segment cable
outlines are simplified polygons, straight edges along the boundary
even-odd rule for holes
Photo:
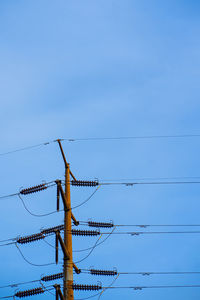
[[[126,183],[127,179],[129,181],[133,181],[137,180],[141,181],[146,180],[164,180],[181,179],[199,179],[200,177],[200,176],[183,176],[179,177],[152,177],[136,178],[127,178],[111,179],[101,179],[101,181],[112,181],[110,182],[125,181]]]
[[[47,288],[44,286],[44,290],[48,292],[55,289],[53,288],[55,287],[50,286]],[[11,298],[15,299],[15,295],[10,296],[12,295],[8,296],[6,296],[0,297],[0,299],[6,299]]]
[[[144,139],[159,139],[178,138],[191,138],[200,137],[200,134],[184,134],[180,135],[161,135],[141,136],[134,136],[114,137],[98,137],[78,138],[68,138],[60,139],[60,141],[66,141],[70,142],[79,141],[101,141],[106,140],[104,141],[113,140],[125,140]],[[10,151],[0,153],[0,156],[4,156],[10,154],[23,151],[28,150],[42,146],[45,146],[58,141],[59,140],[54,140],[50,141],[25,147]]]
[[[42,146],[51,144],[52,143],[56,141],[49,141],[47,142],[38,144],[22,148],[21,148],[14,150],[2,153],[0,153],[0,156],[4,156],[10,154],[23,151],[28,150]]]
[[[141,275],[145,276],[156,275],[185,275],[200,274],[200,272],[191,271],[191,272],[186,271],[174,272],[151,272],[147,271],[149,272],[119,272],[116,274],[121,275]],[[20,285],[25,285],[31,283],[40,282],[41,284],[41,279],[36,279],[38,280],[34,280],[17,283],[10,284],[8,285],[0,286],[0,289],[11,287],[11,288],[16,287]],[[91,274],[90,271],[90,269],[81,269],[81,273],[84,274],[84,273]]]
[[[114,279],[109,286],[109,288],[113,286],[113,285],[116,281],[120,275],[119,272],[118,274]],[[102,292],[100,294],[98,298],[98,300],[99,300],[102,295],[106,290],[108,288],[104,288]]]
[[[195,272],[179,271],[181,272],[119,272],[120,275],[141,275],[145,276],[154,275],[189,275],[200,274],[200,272],[196,271],[198,272],[193,271]]]
[[[99,184],[104,185],[124,185],[128,186],[141,185],[168,185],[175,184],[173,185],[178,184],[200,184],[200,181],[175,181],[165,182],[159,181],[161,182],[102,182]]]
[[[20,196],[18,195],[22,194],[22,192],[26,190],[25,188],[25,190],[21,190],[17,193],[10,194],[2,196],[0,196],[0,199],[11,198],[9,197]],[[56,185],[55,181],[52,181],[48,182],[44,184],[41,185],[46,187],[44,188],[46,189],[52,187]],[[41,191],[39,190],[35,190],[37,191],[33,191],[36,192]],[[32,188],[36,188],[39,186],[36,186]]]
[[[1,240],[0,243],[1,243],[9,241],[15,241],[17,239],[15,238],[11,238],[9,239]]]
[[[104,287],[102,288],[111,289],[131,289],[138,290],[147,289],[151,289],[168,288],[200,288],[200,285],[176,285],[172,286],[168,285],[164,286],[159,286],[160,285],[156,286],[123,286],[111,287],[107,286],[109,287]]]
[[[101,185],[99,185],[91,195],[84,201],[78,205],[75,206],[71,208],[72,209],[70,210],[75,209],[83,205],[91,199],[98,190],[99,189]]]
[[[22,257],[27,263],[33,266],[37,266],[38,267],[52,265],[56,263],[39,264],[36,264],[32,263],[27,260],[18,246],[16,242],[15,245]]]
[[[141,185],[163,185],[180,184],[200,184],[200,181],[174,181],[166,182],[159,181],[161,182],[101,182],[95,191],[83,202],[78,205],[71,208],[72,209],[73,209],[77,208],[81,206],[91,199],[92,197],[97,191],[100,187],[102,185],[124,185],[128,186]],[[19,193],[13,193],[15,194],[4,195],[6,196],[1,196],[0,199],[2,199],[15,196],[19,196],[21,194]],[[50,185],[46,187],[51,187],[56,185],[54,184]],[[46,183],[47,186],[50,183]]]
[[[200,274],[200,271],[181,271],[175,272],[171,271],[157,272],[156,271],[154,272],[144,271],[146,272],[117,272],[117,274],[124,275],[140,275],[144,276],[157,275],[193,275],[197,274],[196,275]],[[91,274],[91,270],[89,269],[81,269],[81,272],[84,273]]]
[[[151,227],[199,227],[200,225],[200,224],[184,224],[186,225],[182,224],[146,224],[142,225],[130,224],[125,225],[127,224],[121,224],[119,225],[114,225],[117,227],[138,227],[142,228]]]
[[[174,231],[170,232],[166,231],[167,232],[116,232],[111,234],[119,235],[128,234],[133,235],[148,234],[200,234],[200,231]],[[106,232],[100,234],[105,235],[110,234],[108,233],[104,233]]]
[[[1,196],[0,199],[3,199],[13,197],[19,195],[19,193],[13,193],[15,194],[4,195],[6,196]]]
[[[112,137],[97,137],[79,138],[66,138],[61,140],[71,142],[78,141],[99,141],[118,140],[122,140],[147,139],[153,139],[178,138],[189,138],[200,137],[200,134],[183,134],[181,135],[160,135],[142,136],[136,136]]]
[[[99,237],[94,245],[91,250],[84,258],[80,260],[75,262],[75,263],[79,263],[83,261],[89,257],[92,253],[96,247],[98,242],[102,236],[101,234],[100,237]]]
[[[33,280],[31,281],[23,282],[11,284],[3,286],[0,286],[0,289],[11,287],[11,288],[16,287],[20,285],[25,285],[31,283],[40,282],[40,280]]]
[[[42,240],[49,246],[55,249],[56,249],[56,247],[50,243],[48,242],[44,239]],[[59,251],[61,250],[59,249],[58,249]]]
[[[102,241],[98,243],[95,247],[95,248],[105,242],[113,233],[116,228],[115,226],[112,231],[109,233],[108,232],[108,236]],[[88,250],[93,249],[93,248],[95,246],[84,249],[77,250],[73,250],[73,252],[83,252]]]
[[[54,294],[51,292],[49,292],[51,291],[47,289],[44,285],[40,279],[40,283],[44,290],[46,291],[51,295],[55,297],[55,292]]]
[[[15,296],[3,296],[5,297],[0,297],[0,299],[4,299],[13,298]]]
[[[31,215],[35,217],[43,217],[48,216],[53,214],[58,213],[62,211],[64,210],[57,211],[57,210],[44,214],[37,214],[33,213],[29,210],[25,204],[25,203],[21,196],[20,195],[19,193],[18,195],[26,211]]]
[[[82,298],[74,298],[74,300],[84,300],[96,297],[102,293],[100,292],[96,294],[88,297]]]
[[[137,227],[141,228],[154,227],[200,227],[200,224],[116,224],[112,226],[119,227]],[[79,224],[83,226],[86,226],[91,227],[88,223],[88,221],[79,221]]]
[[[119,273],[114,279],[112,282],[109,286],[109,288],[113,286],[113,285],[116,281],[120,275]],[[100,295],[99,294],[98,300],[99,300],[102,295],[104,292],[104,290],[105,292],[107,288],[104,288]]]
[[[15,242],[12,242],[8,243],[1,245],[0,246],[1,247],[10,245],[15,244]]]

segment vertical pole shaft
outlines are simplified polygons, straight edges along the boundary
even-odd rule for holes
[[[73,300],[74,296],[72,287],[73,281],[73,265],[72,248],[72,244],[71,223],[71,208],[70,187],[70,168],[68,163],[66,164],[65,175],[65,195],[67,204],[67,208],[65,209],[64,216],[64,243],[69,254],[69,259],[64,258],[64,284],[63,291],[64,299],[67,300]]]

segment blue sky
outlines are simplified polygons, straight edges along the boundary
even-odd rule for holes
[[[9,1],[0,2],[0,57],[1,107],[0,111],[1,129],[0,153],[60,138],[189,134],[199,134],[200,84],[200,37],[199,1],[118,0],[54,1]],[[64,142],[63,146],[72,169],[77,178],[105,179],[162,177],[199,176],[199,138],[179,139],[82,142]],[[101,187],[88,204],[74,212],[78,219],[86,221],[90,218],[105,221],[113,220],[115,224],[199,224],[199,185],[173,186]],[[116,267],[120,271],[200,271],[199,251],[200,241],[197,235],[187,235],[113,236],[95,250],[89,258],[80,264],[81,268],[95,267],[105,269]],[[64,177],[64,168],[58,147],[55,143],[44,147],[0,157],[1,195],[14,193],[21,188]],[[63,222],[62,214],[41,218],[32,217],[24,209],[18,198],[1,200],[1,239],[37,233],[42,227],[54,226]],[[62,271],[61,265],[37,268],[26,264],[14,246],[1,247],[1,285],[40,278],[41,274],[51,274]],[[136,290],[111,290],[104,293],[101,299],[134,299],[138,300],[155,299],[199,299],[200,289]],[[168,285],[199,284],[199,275],[181,276],[120,276],[115,285]],[[53,189],[24,198],[30,210],[36,213],[44,213],[55,209],[56,191]],[[41,264],[54,261],[54,250],[42,241],[21,247],[24,254],[32,263]],[[72,188],[72,201],[74,205],[83,201],[93,190]],[[79,275],[74,281],[91,284],[101,280],[103,285],[109,284],[111,279]],[[74,250],[93,245],[95,241],[91,238],[82,239],[74,238]],[[15,288],[0,289],[0,296],[13,295]],[[33,299],[54,299],[49,293]],[[91,293],[75,293],[75,298],[83,298]],[[75,261],[85,256],[74,253]],[[31,288],[36,286],[30,285],[23,288]],[[53,245],[55,240],[48,239]]]

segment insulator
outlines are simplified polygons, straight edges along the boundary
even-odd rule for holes
[[[57,226],[45,229],[40,232],[43,234],[47,234],[52,233],[58,230],[64,230],[64,225],[59,225]]]
[[[102,287],[98,285],[93,285],[77,284],[72,284],[72,289],[75,290],[91,290],[89,291],[93,290],[97,290],[95,291],[102,289]]]
[[[32,242],[43,239],[46,237],[41,233],[37,233],[39,234],[29,235],[31,236],[22,237],[17,240],[17,243],[24,244]]]
[[[92,227],[96,227],[109,228],[113,227],[115,225],[113,223],[109,223],[97,222],[88,221],[88,226]]]
[[[20,291],[15,294],[15,296],[20,298],[34,295],[39,294],[45,293],[44,292],[44,290],[40,287],[41,288],[37,288],[29,290],[24,291]]]
[[[20,193],[21,194],[23,194],[24,195],[33,193],[41,191],[47,189],[47,188],[46,184],[41,184],[36,186],[35,186],[25,189],[21,190]]]
[[[99,275],[110,276],[114,276],[118,274],[117,271],[107,270],[102,270],[90,269],[90,273],[93,275]]]
[[[86,186],[91,187],[98,186],[99,184],[99,182],[97,181],[88,181],[76,180],[72,180],[71,183],[72,186]]]
[[[63,278],[63,273],[57,273],[59,274],[55,274],[42,277],[41,280],[47,282],[48,281],[52,281],[58,279]]]
[[[72,229],[71,231],[72,235],[79,236],[95,236],[100,235],[100,232],[98,231],[94,231],[82,230],[78,230]]]

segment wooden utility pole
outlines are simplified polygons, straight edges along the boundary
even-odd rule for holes
[[[70,172],[70,168],[69,163],[67,163],[63,149],[60,140],[57,140],[60,148],[61,152],[65,165],[65,191],[66,207],[64,207],[64,244],[66,249],[68,253],[68,257],[64,256],[63,275],[64,275],[63,286],[63,292],[64,300],[72,300],[74,299],[74,295],[72,287],[73,281],[73,262],[72,249],[71,218],[71,207],[70,186],[70,173],[73,178],[74,178],[73,174]]]

